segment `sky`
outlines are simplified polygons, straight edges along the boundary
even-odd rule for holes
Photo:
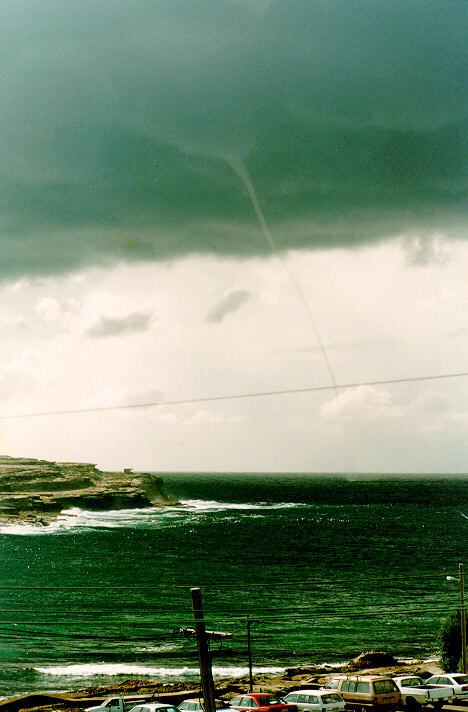
[[[466,35],[468,4],[463,0],[352,0],[197,0],[80,1],[62,0],[4,0],[0,7],[0,327],[0,452],[16,456],[95,462],[102,468],[171,471],[466,473],[468,452],[468,377],[390,384],[381,381],[468,372],[467,110]],[[209,398],[292,390],[305,392],[214,400]],[[120,407],[157,402],[155,408]]]

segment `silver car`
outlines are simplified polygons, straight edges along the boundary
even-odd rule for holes
[[[345,702],[339,693],[326,689],[314,689],[312,690],[302,690],[289,693],[283,698],[285,702],[296,704],[299,711],[314,712],[340,712],[345,709]]]

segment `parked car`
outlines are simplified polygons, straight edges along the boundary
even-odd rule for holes
[[[464,673],[443,673],[445,674],[435,675],[426,680],[426,684],[429,684],[437,686],[449,686],[452,690],[452,700],[463,700],[468,698],[468,675]]]
[[[394,712],[400,703],[401,699],[401,695],[396,684],[391,677],[374,675],[341,675],[333,678],[323,687],[334,690],[342,696],[348,708],[361,710],[365,708],[376,710],[387,710],[390,712]]]
[[[141,703],[142,704],[146,702],[145,698],[133,695],[124,697],[118,696],[108,697],[102,704],[86,708],[86,712],[129,712],[132,708]]]
[[[143,703],[136,706],[131,709],[130,712],[178,712],[177,707],[168,704],[157,702],[152,703]]]
[[[282,710],[285,712],[297,712],[297,705],[285,702],[279,697],[275,695],[263,693],[251,693],[233,697],[229,702],[230,707],[243,712],[251,712],[252,708],[259,712],[278,712]]]
[[[291,692],[283,698],[285,702],[296,704],[299,711],[312,712],[338,712],[345,709],[346,705],[340,694],[327,689],[305,689]]]
[[[399,676],[393,678],[401,693],[401,698],[402,704],[407,706],[409,710],[417,711],[423,706],[432,705],[436,710],[440,710],[444,703],[448,702],[452,695],[452,688],[448,686],[441,686],[429,684],[423,680],[418,676]]]
[[[205,708],[204,706],[204,702],[202,698],[192,698],[183,700],[178,706],[178,710],[181,712],[204,712]],[[220,700],[215,700],[216,710],[219,712],[231,712],[231,711],[227,704]]]

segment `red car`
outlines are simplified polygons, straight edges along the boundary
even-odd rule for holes
[[[297,712],[298,707],[294,704],[286,703],[282,699],[275,695],[262,693],[251,693],[240,695],[233,698],[229,701],[229,706],[241,712],[252,712],[254,709],[257,712]]]

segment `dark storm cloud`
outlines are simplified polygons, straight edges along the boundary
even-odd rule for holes
[[[137,312],[121,318],[101,316],[97,322],[86,332],[88,336],[95,337],[102,337],[119,336],[145,332],[150,328],[152,315],[147,313]]]
[[[202,252],[247,256],[267,251],[245,189],[231,165],[241,159],[248,168],[279,249],[358,244],[408,231],[461,230],[466,192],[466,118],[465,33],[468,5],[465,1],[397,0],[309,1],[203,0],[193,4],[175,0],[141,0],[137,3],[58,0],[4,0],[0,9],[0,48],[2,80],[0,94],[0,261],[2,274],[46,273],[117,260],[163,259]]]
[[[233,290],[226,295],[222,300],[211,309],[207,316],[206,320],[209,322],[221,322],[227,314],[237,311],[242,305],[249,301],[250,297],[249,293],[245,290]]]

